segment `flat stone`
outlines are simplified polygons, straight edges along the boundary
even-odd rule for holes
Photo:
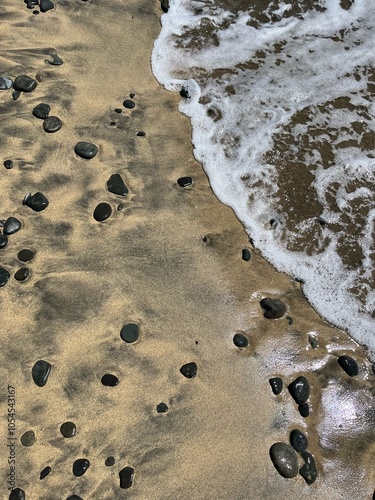
[[[96,221],[101,222],[102,222],[108,219],[112,213],[112,209],[110,204],[103,202],[97,205],[93,213],[93,216]]]
[[[46,384],[51,371],[51,364],[48,362],[44,360],[38,360],[34,365],[32,369],[32,377],[36,385],[40,387],[44,387]]]
[[[294,478],[298,473],[298,458],[296,453],[291,446],[285,443],[279,442],[272,445],[270,449],[270,456],[273,463],[279,474],[286,478]]]
[[[62,121],[56,116],[49,116],[44,120],[43,125],[44,130],[48,133],[54,133],[58,131],[62,128]]]
[[[25,281],[29,276],[30,272],[28,268],[24,267],[22,267],[15,273],[14,278],[18,281]]]
[[[248,346],[249,345],[249,341],[246,336],[240,333],[236,333],[233,338],[233,342],[236,347],[240,348],[244,348]]]
[[[310,410],[308,402],[300,405],[299,404],[298,409],[300,414],[303,418],[307,418],[309,416]]]
[[[40,0],[39,7],[40,5],[40,11],[43,12],[43,13],[48,11],[54,9],[54,3],[50,0]]]
[[[0,90],[6,90],[11,88],[13,84],[13,80],[7,77],[0,77]]]
[[[119,114],[122,113],[122,108],[115,108],[114,111]]]
[[[260,301],[261,307],[265,310],[264,317],[268,319],[276,319],[280,318],[285,314],[286,310],[286,306],[282,301],[278,299],[265,298]]]
[[[168,412],[168,408],[167,404],[166,404],[162,402],[163,403],[159,403],[156,408],[158,413],[164,413]]]
[[[250,261],[251,259],[251,253],[249,249],[248,248],[244,248],[242,251],[242,260],[246,261]]]
[[[32,92],[37,86],[37,81],[27,75],[21,75],[17,77],[16,78],[13,84],[13,88],[18,91],[28,92]]]
[[[76,144],[76,145],[74,149],[75,153],[82,158],[86,159],[90,159],[94,158],[97,154],[98,152],[98,148],[95,144],[85,141],[81,141]]]
[[[3,248],[5,248],[8,242],[8,237],[6,235],[2,234],[0,234],[0,249]]]
[[[57,53],[53,53],[55,54],[50,54],[50,57],[53,59],[48,61],[50,65],[62,65],[63,63],[63,59],[60,57],[59,57]]]
[[[25,203],[27,206],[35,211],[39,212],[44,210],[48,207],[49,203],[48,199],[46,197],[43,193],[39,192],[38,192],[33,195],[28,197]]]
[[[90,465],[90,463],[88,459],[77,459],[73,464],[73,472],[74,476],[79,477],[83,476],[88,469]]]
[[[41,480],[48,476],[52,470],[50,466],[47,466],[41,471],[40,476],[40,480]]]
[[[9,159],[7,160],[5,160],[3,164],[6,169],[8,170],[12,169],[14,165],[13,166],[13,161]]]
[[[299,452],[303,452],[307,450],[308,444],[308,440],[306,436],[300,431],[297,429],[295,429],[291,431],[290,438],[290,442],[295,451]]]
[[[26,498],[24,490],[20,489],[22,488],[17,487],[10,492],[9,496],[9,500],[25,500]]]
[[[300,376],[290,384],[289,384],[288,388],[291,395],[297,404],[301,405],[307,401],[309,397],[310,393],[310,385],[308,381],[304,376]]]
[[[23,249],[19,251],[17,255],[18,259],[22,261],[23,262],[27,262],[32,260],[34,256],[34,252],[32,250],[28,249]]]
[[[349,376],[353,377],[358,375],[359,371],[358,365],[355,359],[344,355],[345,356],[341,356],[338,358],[338,362],[341,367]]]
[[[105,465],[108,467],[110,467],[114,465],[115,463],[115,458],[112,456],[108,457],[107,458],[105,461]]]
[[[35,435],[34,431],[30,430],[31,431],[27,431],[21,436],[20,440],[23,446],[28,447],[32,446],[35,442]]]
[[[184,176],[186,177],[182,177],[177,180],[178,185],[183,188],[187,187],[192,185],[193,181],[192,177],[188,176]]]
[[[137,324],[133,323],[128,323],[122,327],[120,334],[122,340],[128,343],[133,343],[137,341],[139,337],[139,328]]]
[[[21,95],[21,91],[17,90],[15,90],[12,92],[12,96],[13,100],[17,100]]]
[[[279,377],[274,377],[269,379],[269,383],[270,383],[273,394],[277,395],[281,393],[283,386],[283,382],[281,378]]]
[[[75,436],[76,434],[76,425],[74,422],[68,421],[66,422],[64,422],[60,427],[60,431],[62,435],[66,438],[71,438]]]
[[[117,195],[126,196],[129,192],[127,187],[124,182],[120,174],[116,173],[117,174],[112,174],[107,182],[107,187],[110,192]]]
[[[147,134],[143,131],[140,131],[135,134],[139,137],[143,137]]]
[[[0,287],[2,287],[6,284],[10,277],[10,273],[5,269],[1,267],[0,268]]]
[[[180,369],[181,374],[185,377],[191,379],[189,378],[194,378],[197,374],[197,366],[195,362],[191,362],[182,366]]]
[[[118,385],[119,381],[119,380],[115,375],[111,374],[104,374],[101,379],[101,383],[105,386],[113,387]]]
[[[130,100],[131,99],[127,99],[123,101],[123,106],[128,109],[131,109],[135,107],[135,105],[134,101]]]
[[[48,104],[44,103],[41,103],[39,104],[33,108],[32,114],[37,118],[45,120],[49,115],[50,110],[50,106]]]
[[[120,481],[120,488],[127,489],[131,487],[133,483],[134,477],[134,468],[128,466],[128,467],[123,468],[119,473]]]
[[[299,471],[301,475],[305,480],[307,484],[311,484],[314,483],[317,478],[317,472],[315,460],[312,454],[306,451],[304,451],[301,455],[305,462],[305,464],[301,467]]]
[[[14,217],[9,217],[6,221],[3,229],[3,233],[6,235],[11,235],[17,232],[21,227],[22,226],[21,221]]]

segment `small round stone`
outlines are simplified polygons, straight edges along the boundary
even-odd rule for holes
[[[24,267],[22,267],[14,274],[14,278],[18,281],[25,281],[29,276],[30,272],[28,268]]]
[[[75,153],[82,158],[87,159],[91,159],[95,157],[96,156],[98,152],[98,147],[94,144],[89,142],[83,141],[79,141],[76,145],[74,149]]]
[[[0,90],[6,90],[11,88],[13,84],[13,80],[7,77],[0,77]]]
[[[6,284],[10,277],[10,273],[5,269],[1,267],[0,268],[0,287],[2,287]]]
[[[102,222],[108,219],[112,213],[112,209],[110,204],[103,202],[97,205],[93,213],[93,216],[96,221],[101,222]]]
[[[272,445],[270,449],[270,456],[273,463],[279,474],[286,478],[291,478],[295,477],[298,473],[298,460],[297,455],[290,445],[285,443],[279,442]]]
[[[52,60],[48,60],[49,64],[54,65],[62,65],[63,63],[63,59],[60,57],[59,57],[57,53],[52,53],[54,54],[50,54]]]
[[[34,431],[29,430],[31,431],[27,431],[21,436],[20,440],[23,446],[28,447],[32,446],[35,442],[35,435]]]
[[[9,170],[13,168],[13,161],[9,159],[7,160],[5,160],[3,164],[6,169]]]
[[[35,384],[40,387],[44,387],[46,385],[49,375],[51,371],[51,364],[48,362],[44,360],[38,360],[34,365],[32,369],[32,377],[34,381]]]
[[[34,256],[34,252],[32,250],[28,249],[23,249],[19,251],[17,255],[18,259],[22,261],[23,262],[28,262],[32,260]]]
[[[355,359],[344,355],[345,356],[341,356],[338,358],[338,362],[341,367],[349,376],[353,377],[358,375],[359,371],[358,365]]]
[[[310,410],[308,402],[300,405],[299,404],[298,409],[300,414],[303,418],[307,418],[309,416]]]
[[[240,333],[236,333],[233,338],[233,342],[236,347],[241,348],[247,347],[249,345],[249,341],[246,336]]]
[[[40,4],[39,2],[40,7],[40,11],[43,12],[43,13],[48,11],[54,9],[54,3],[50,0],[40,0]]]
[[[302,452],[306,450],[308,446],[308,440],[306,436],[300,431],[297,429],[293,429],[290,435],[290,442],[295,451],[300,452]]]
[[[45,467],[41,472],[40,475],[40,480],[41,480],[48,476],[52,470],[50,466]]]
[[[192,185],[193,182],[192,177],[188,176],[184,177],[182,177],[177,180],[178,185],[183,188],[187,187]]]
[[[135,134],[139,137],[143,137],[147,134],[143,131],[140,131]]]
[[[311,484],[316,481],[317,475],[317,471],[316,467],[315,460],[312,454],[306,451],[304,451],[301,455],[305,462],[303,466],[301,467],[299,472],[305,480],[307,484]]]
[[[88,469],[90,465],[90,464],[89,460],[85,459],[77,459],[73,464],[73,472],[74,476],[79,477],[83,476]]]
[[[31,92],[35,89],[37,85],[37,81],[27,75],[21,75],[17,77],[16,78],[13,84],[13,88],[16,90],[26,92]]]
[[[70,495],[69,498],[68,496],[66,500],[83,500],[82,497],[79,496],[75,494],[72,494],[74,495]]]
[[[14,217],[9,217],[6,221],[4,225],[3,232],[6,235],[11,235],[17,232],[21,227],[22,226],[21,221]]]
[[[133,323],[129,323],[127,324],[122,327],[120,334],[122,340],[128,343],[133,343],[137,341],[139,337],[139,328],[137,324]]]
[[[133,483],[134,475],[134,468],[130,467],[125,467],[119,472],[120,480],[120,488],[125,489],[127,489],[131,487]]]
[[[194,378],[197,374],[197,366],[195,362],[191,362],[182,366],[180,369],[181,374],[185,377],[191,379],[189,378]]]
[[[50,110],[50,106],[48,104],[44,103],[41,103],[39,104],[33,108],[32,114],[37,118],[45,120],[49,115]]]
[[[18,487],[12,490],[11,491],[9,495],[9,500],[25,500],[26,498],[24,490],[22,490],[22,489]]]
[[[13,100],[17,100],[21,95],[21,91],[16,90],[12,92],[12,96]]]
[[[283,386],[283,382],[281,378],[279,377],[274,377],[269,379],[269,382],[271,386],[272,392],[276,395],[280,394],[282,390]]]
[[[115,108],[114,111],[119,114],[122,113],[122,109],[120,108]]]
[[[242,251],[242,260],[246,261],[250,261],[251,259],[251,253],[249,249],[248,248],[244,248]]]
[[[123,106],[128,109],[131,109],[135,107],[135,105],[134,101],[130,100],[131,99],[127,99],[123,101]]]
[[[62,128],[62,121],[56,116],[49,116],[44,120],[43,125],[44,130],[49,133],[54,133],[58,131]]]
[[[265,298],[260,301],[261,307],[265,310],[264,317],[268,319],[276,319],[280,318],[285,314],[286,310],[286,306],[282,301],[278,299]]]
[[[104,374],[101,379],[101,383],[105,386],[113,387],[118,385],[119,381],[119,380],[115,375],[111,374]]]
[[[49,203],[48,199],[46,197],[43,193],[39,192],[38,192],[33,195],[29,196],[29,192],[25,197],[24,200],[24,204],[35,211],[39,212],[44,210],[48,207]]]
[[[166,404],[162,402],[163,403],[159,403],[156,408],[158,413],[164,413],[168,412],[168,408],[167,404]]]
[[[310,385],[308,381],[304,376],[300,376],[290,384],[289,384],[288,388],[290,393],[297,404],[300,405],[304,404],[308,400],[310,393]]]
[[[5,248],[8,242],[8,237],[6,235],[2,234],[0,234],[0,249],[3,248]]]
[[[108,467],[110,467],[114,465],[115,463],[115,458],[112,456],[108,457],[105,461],[105,465]]]
[[[60,431],[62,435],[66,438],[71,438],[75,436],[76,434],[76,425],[74,422],[68,421],[66,422],[64,422],[60,427]]]

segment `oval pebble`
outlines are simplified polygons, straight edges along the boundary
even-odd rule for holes
[[[14,278],[18,281],[25,281],[29,276],[30,272],[28,268],[24,267],[22,267],[14,274]]]
[[[119,473],[120,479],[120,488],[125,489],[127,489],[131,487],[133,483],[134,477],[134,468],[128,466],[128,467],[123,468]]]
[[[308,381],[304,376],[300,376],[291,383],[288,387],[290,393],[293,398],[298,405],[301,405],[307,401],[309,397],[310,393],[310,385]]]
[[[44,387],[46,384],[51,371],[51,364],[48,362],[44,360],[38,360],[34,365],[32,369],[32,377],[36,385],[40,387]]]
[[[158,413],[164,413],[168,412],[168,408],[167,404],[166,404],[162,402],[163,403],[159,403],[156,408]]]
[[[20,489],[22,488],[17,487],[12,490],[9,495],[9,500],[25,500],[26,498],[24,490]]]
[[[75,494],[72,494],[74,495],[70,495],[69,498],[68,496],[66,500],[83,500],[82,497],[79,496]]]
[[[128,343],[133,343],[137,341],[139,337],[139,328],[137,324],[133,323],[129,323],[127,324],[122,327],[120,334],[122,340]]]
[[[93,216],[96,221],[101,222],[102,222],[108,219],[112,213],[112,206],[105,202],[102,202],[97,205],[93,213]]]
[[[61,423],[60,430],[61,434],[66,438],[71,438],[75,436],[76,434],[76,425],[75,423],[70,421],[67,421],[62,424]]]
[[[16,90],[12,92],[12,96],[13,100],[17,100],[20,97],[21,93],[20,91]]]
[[[14,165],[13,166],[13,161],[9,159],[3,162],[4,167],[8,170],[12,169]]]
[[[240,333],[236,333],[233,338],[233,342],[236,347],[240,348],[244,348],[248,346],[249,345],[249,341],[246,336]]]
[[[290,441],[291,445],[297,452],[301,452],[306,451],[306,450],[308,446],[308,440],[306,436],[300,431],[297,429],[295,429],[291,431],[290,437]]]
[[[191,362],[182,366],[180,369],[181,374],[185,377],[191,379],[189,378],[194,378],[197,374],[197,366],[195,362]]]
[[[7,77],[0,77],[0,90],[6,90],[11,88],[13,84],[13,80]]]
[[[27,196],[30,194],[29,193],[25,196],[24,200],[24,204],[26,205],[33,210],[39,212],[44,210],[48,207],[49,203],[48,199],[46,197],[43,193],[39,192],[38,192],[33,195]]]
[[[50,106],[48,104],[44,103],[41,103],[39,104],[33,108],[32,114],[36,117],[40,119],[46,119],[49,115],[50,110]]]
[[[40,0],[40,4],[39,2],[40,7],[40,11],[43,12],[43,13],[48,11],[54,9],[54,3],[50,0]]]
[[[109,456],[105,461],[105,465],[108,467],[110,467],[114,465],[115,463],[115,458],[113,456]]]
[[[123,106],[128,109],[131,109],[135,107],[135,105],[134,101],[130,100],[131,99],[127,99],[123,101]]]
[[[37,81],[27,75],[19,75],[21,76],[17,76],[13,84],[13,88],[16,90],[26,92],[31,92],[35,89],[37,85]]]
[[[4,225],[3,232],[6,235],[11,235],[17,232],[21,227],[22,226],[21,221],[14,217],[9,217],[6,221]]]
[[[143,131],[138,131],[136,135],[139,137],[143,137],[147,134]]]
[[[2,287],[6,284],[10,277],[10,273],[4,268],[0,267],[0,287]]]
[[[6,235],[2,234],[0,234],[0,249],[3,248],[5,248],[8,242],[8,237]]]
[[[62,128],[62,123],[61,119],[56,116],[49,116],[44,120],[43,125],[44,130],[48,133],[54,133],[58,131]]]
[[[20,440],[23,446],[28,447],[32,446],[35,442],[35,435],[34,431],[30,430],[31,431],[27,431],[21,436]]]
[[[242,260],[246,261],[250,261],[251,259],[251,253],[249,249],[248,248],[244,248],[242,251]]]
[[[47,466],[41,471],[40,476],[40,480],[41,480],[48,476],[52,470],[50,466]]]
[[[52,53],[54,54],[50,54],[50,56],[52,59],[53,60],[48,60],[49,64],[54,65],[62,65],[63,63],[63,59],[60,57],[59,57],[57,53]]]
[[[119,381],[119,380],[115,375],[111,374],[104,374],[101,379],[101,383],[105,386],[113,387],[118,385]]]
[[[186,177],[182,177],[177,180],[178,185],[183,188],[187,187],[192,185],[193,181],[192,177],[188,176],[184,176]]]
[[[18,259],[22,261],[23,262],[27,262],[32,260],[34,256],[34,252],[32,250],[28,249],[23,249],[19,251],[17,255]]]
[[[269,379],[269,383],[270,383],[273,394],[277,395],[281,393],[283,386],[283,380],[279,377],[274,377]]]
[[[301,475],[305,480],[307,484],[312,484],[317,478],[317,471],[316,467],[315,460],[312,454],[306,451],[304,451],[301,455],[305,462],[303,466],[301,467],[299,471]]]
[[[286,478],[292,478],[298,475],[298,458],[296,453],[291,446],[285,443],[279,442],[272,445],[270,449],[270,456],[273,463],[279,474]]]
[[[96,156],[98,152],[98,147],[94,144],[89,142],[83,141],[79,141],[76,145],[74,149],[75,153],[82,158],[87,159],[91,159],[95,157]]]
[[[338,362],[341,367],[349,376],[353,377],[358,375],[359,371],[358,365],[355,359],[344,355],[345,356],[341,356],[338,358]]]
[[[74,476],[79,477],[83,476],[86,472],[88,469],[90,465],[90,463],[88,459],[77,459],[73,464],[73,472]]]
[[[299,412],[302,417],[306,418],[309,416],[310,412],[310,408],[308,404],[306,403],[299,405],[298,408]]]
[[[284,303],[279,299],[264,298],[260,302],[261,307],[265,310],[264,317],[268,319],[276,319],[280,318],[284,315],[286,311],[286,307]]]

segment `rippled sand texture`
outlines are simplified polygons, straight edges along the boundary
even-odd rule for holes
[[[299,284],[273,270],[253,249],[251,261],[241,260],[242,248],[252,246],[232,211],[217,201],[202,170],[192,157],[189,122],[177,110],[179,97],[160,88],[149,69],[152,44],[159,31],[160,3],[155,0],[119,0],[59,1],[53,11],[35,16],[22,1],[3,0],[1,14],[3,29],[0,76],[38,75],[38,88],[14,101],[11,89],[1,93],[1,218],[16,217],[22,221],[22,229],[10,237],[7,247],[0,250],[0,265],[11,272],[11,279],[0,289],[1,313],[1,498],[8,498],[7,487],[9,430],[6,417],[8,383],[16,389],[16,484],[25,491],[27,500],[62,500],[74,494],[84,499],[213,499],[348,498],[371,499],[374,488],[374,374],[364,351],[341,332],[319,319],[303,297]],[[288,442],[291,429],[305,431],[318,468],[318,480],[309,486],[300,475],[290,480],[278,475],[268,453],[273,442]],[[310,416],[302,418],[286,387],[301,374],[311,382]],[[64,122],[61,131],[48,135],[31,110],[42,101]],[[259,303],[263,297],[280,298],[289,308],[282,319],[266,320]],[[28,280],[19,283],[12,275],[23,265],[16,256],[23,247],[35,251]],[[43,191],[51,204],[39,214],[21,203],[26,192]],[[45,387],[37,387],[30,373],[37,360],[47,360],[53,367]],[[130,191],[125,198],[109,193],[105,184],[113,173],[120,173]],[[79,140],[94,142],[100,150],[95,158],[84,161],[73,152]],[[341,353],[357,359],[360,375],[350,378],[336,362]],[[135,344],[126,344],[120,337],[120,329],[128,322],[138,323],[141,335]],[[95,222],[93,212],[99,202],[109,202],[114,212],[104,223]],[[127,465],[135,469],[133,486],[126,490],[120,488],[119,472]],[[82,477],[72,475],[73,461],[85,457],[91,465]],[[59,428],[66,420],[76,423],[77,434],[64,439]],[[273,395],[268,378],[281,376],[285,384],[280,396]],[[179,372],[182,364],[197,363],[197,377],[188,379]],[[250,346],[238,349],[231,340],[237,331],[249,337]],[[100,378],[108,372],[120,380],[116,387],[103,386]],[[31,429],[37,440],[29,448],[21,444],[20,437]],[[179,188],[177,179],[188,174],[194,178],[192,187]],[[135,109],[125,109],[121,102],[134,92]],[[53,67],[48,62],[56,51],[65,64]],[[168,413],[157,413],[156,406],[163,401],[170,407]],[[2,162],[12,158],[15,168],[6,170]],[[49,465],[51,473],[41,481],[40,472]],[[104,465],[108,456],[116,458],[114,466]]]

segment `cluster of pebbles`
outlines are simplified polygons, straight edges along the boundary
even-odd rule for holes
[[[33,10],[33,14],[39,14],[40,12],[44,13],[54,9],[54,4],[52,0],[23,0],[26,5],[28,9],[32,9]],[[39,10],[36,9],[36,7],[39,7]]]

